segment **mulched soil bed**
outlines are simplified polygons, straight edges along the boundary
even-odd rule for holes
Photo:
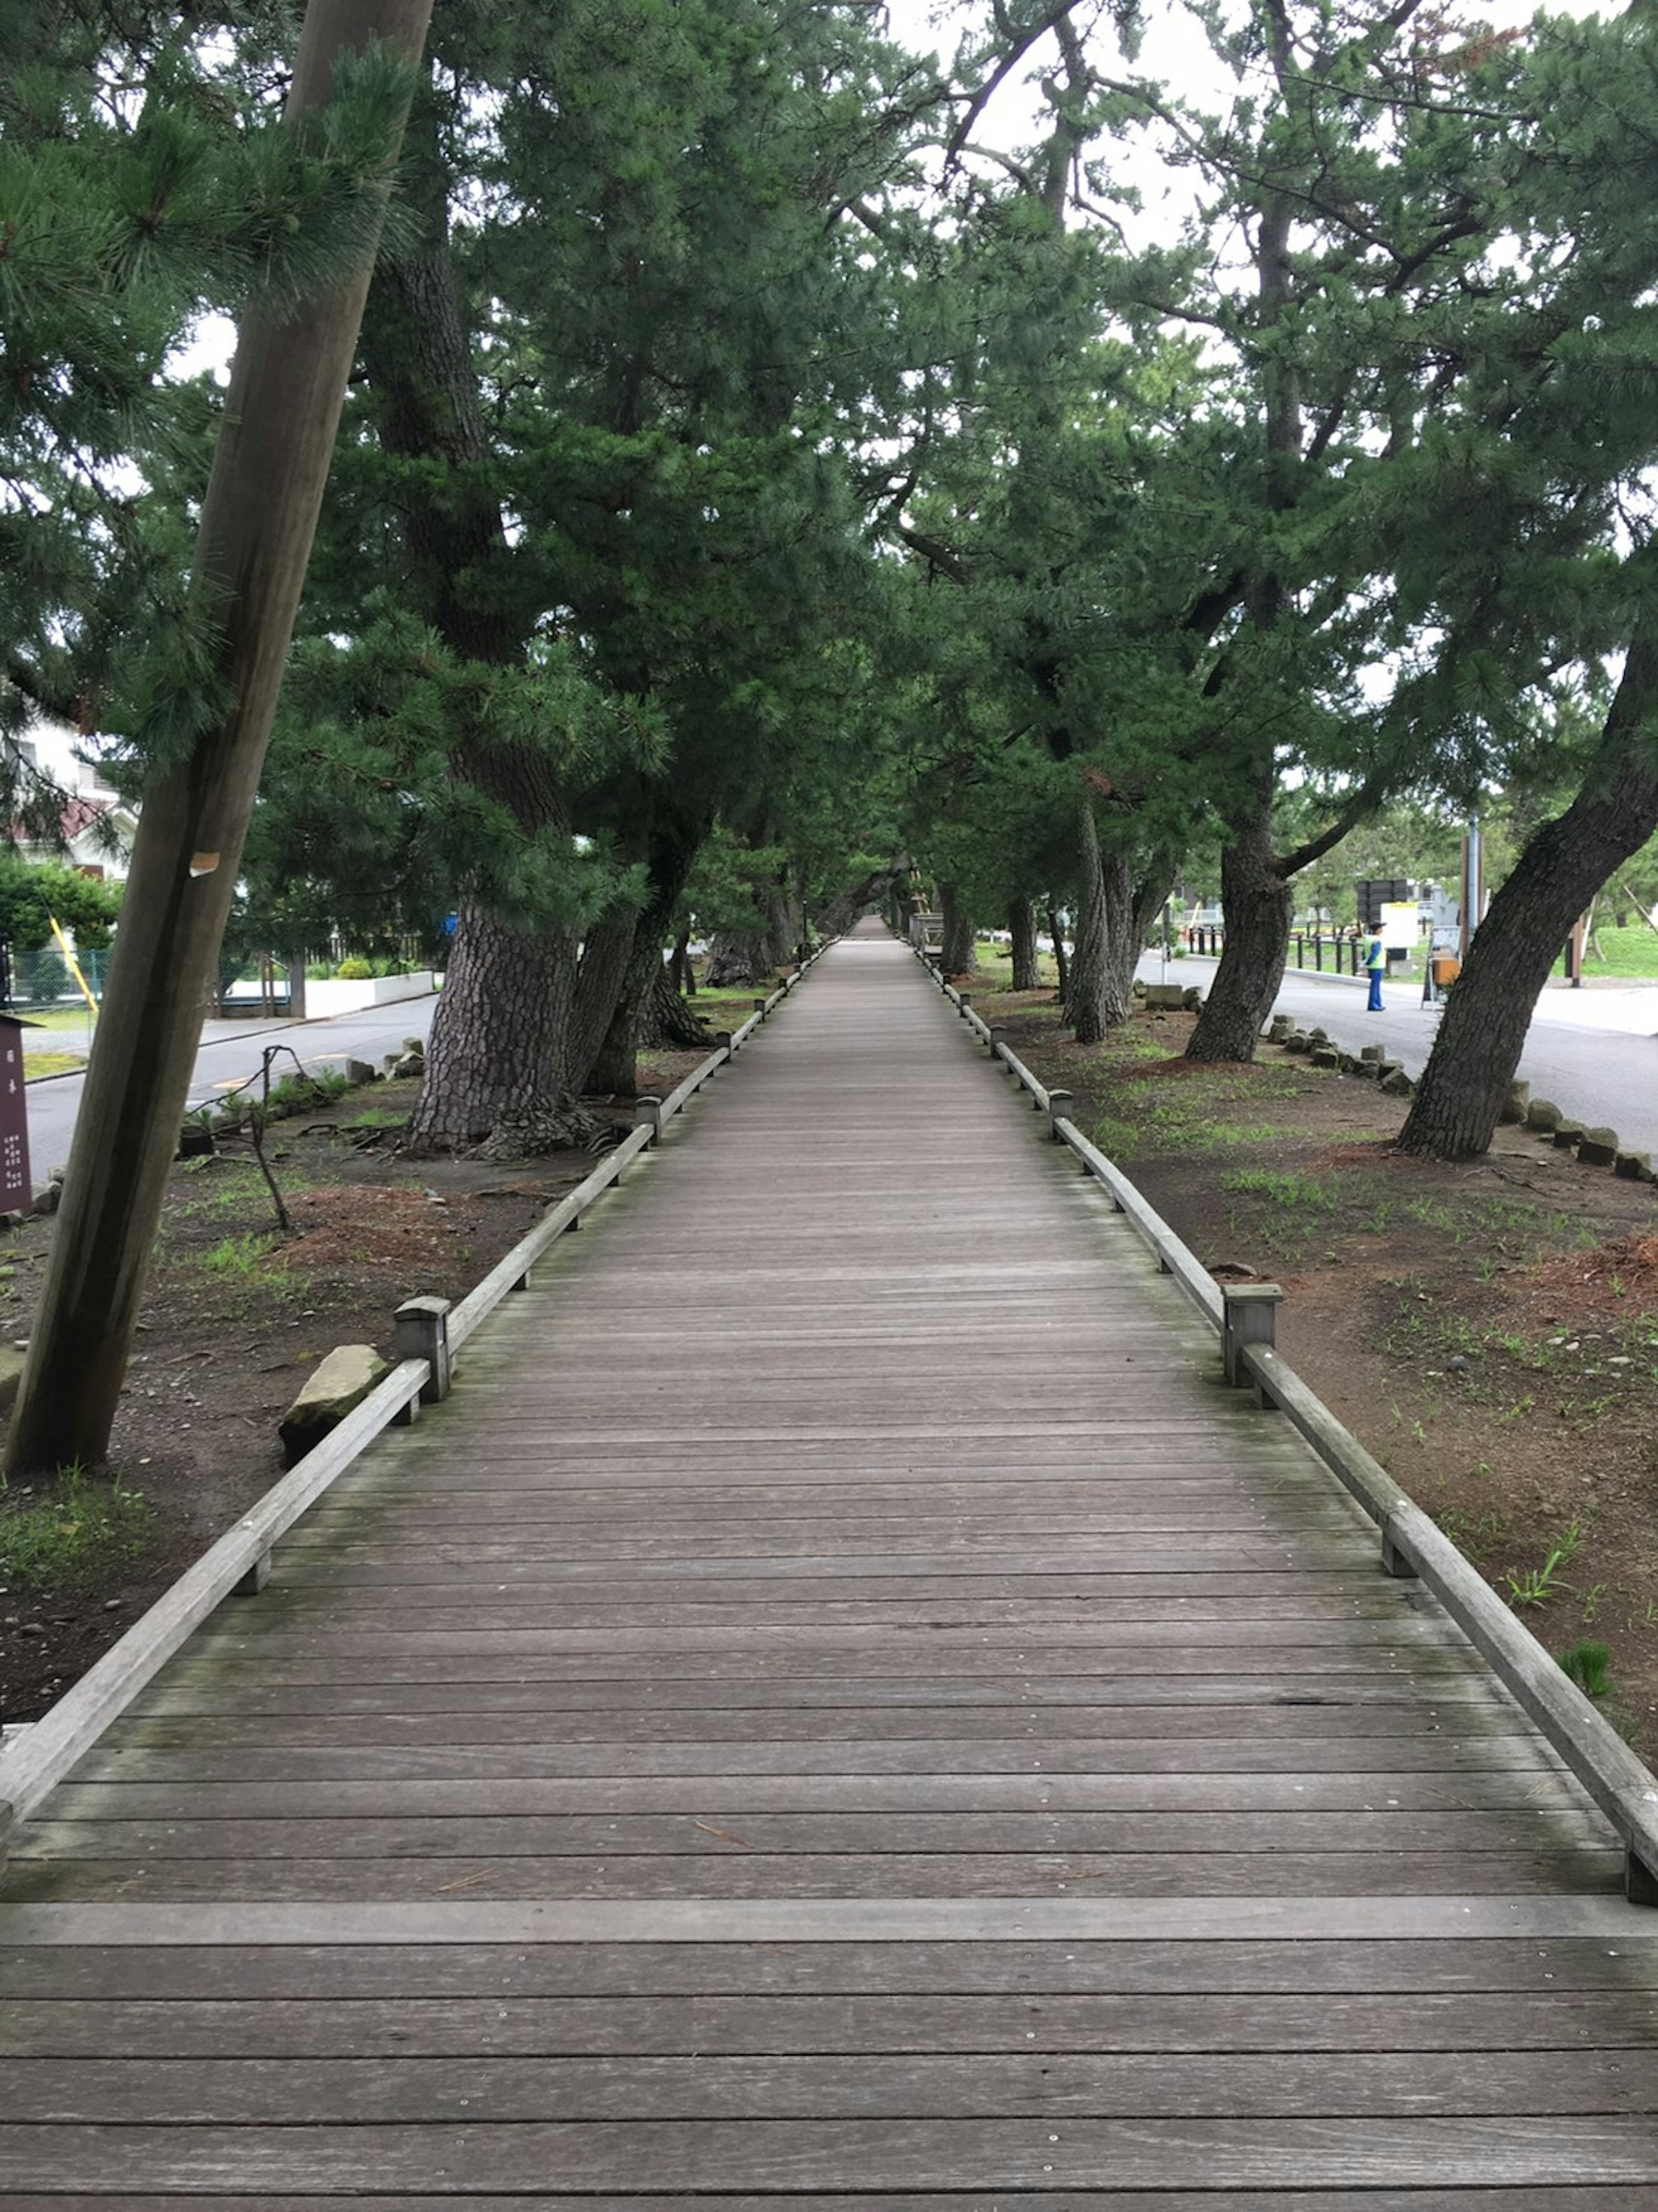
[[[214,1539],[282,1475],[276,1425],[311,1369],[337,1344],[369,1343],[390,1358],[394,1310],[412,1294],[462,1297],[596,1161],[583,1151],[512,1165],[468,1159],[407,1159],[395,1149],[399,1126],[414,1103],[415,1083],[386,1083],[354,1092],[331,1109],[274,1126],[265,1147],[295,1225],[291,1237],[279,1235],[269,1193],[246,1146],[173,1167],[163,1225],[112,1440],[108,1477],[144,1503],[125,1515],[121,1540],[45,1586],[0,1572],[0,1720],[35,1719]],[[0,1243],[0,1340],[27,1340],[54,1224],[36,1219]],[[665,1094],[707,1055],[695,1052],[658,1055],[641,1071],[641,1088]],[[27,1509],[61,1492],[31,1484],[0,1494],[0,1515]],[[100,1493],[90,1482],[64,1499],[59,1518],[71,1523]],[[632,1126],[630,1102],[596,1106],[602,1117]]]
[[[1272,1279],[1285,1288],[1278,1338],[1287,1359],[1448,1533],[1557,1656],[1587,1640],[1607,1646],[1612,1687],[1603,1709],[1649,1758],[1658,1755],[1658,1189],[1587,1167],[1523,1129],[1503,1127],[1485,1158],[1449,1166],[1417,1161],[1390,1150],[1408,1103],[1264,1044],[1251,1068],[1200,1067],[1178,1057],[1194,1017],[1145,1012],[1102,1047],[1081,1048],[1060,1027],[1052,994],[999,993],[974,980],[975,1011],[1006,1029],[1012,1048],[1045,1081],[1075,1093],[1074,1117],[1129,1174],[1204,1263],[1229,1279]]]

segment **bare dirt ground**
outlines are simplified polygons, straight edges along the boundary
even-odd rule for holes
[[[1603,1710],[1648,1756],[1658,1752],[1658,1189],[1585,1166],[1530,1132],[1504,1127],[1485,1159],[1452,1166],[1416,1162],[1390,1150],[1408,1103],[1264,1044],[1252,1068],[1199,1068],[1180,1059],[1193,1016],[1145,1012],[1101,1048],[1079,1048],[1060,1026],[1052,994],[1001,993],[973,978],[975,1011],[1007,1028],[1013,1049],[1046,1081],[1076,1094],[1075,1118],[1118,1160],[1203,1262],[1227,1276],[1275,1279],[1285,1289],[1278,1340],[1289,1362],[1448,1532],[1550,1650],[1600,1686]]]
[[[96,1480],[17,1486],[0,1494],[0,1546],[7,1520],[52,1506],[45,1544],[0,1568],[0,1720],[35,1719],[229,1523],[282,1474],[276,1425],[311,1369],[337,1344],[370,1343],[389,1358],[395,1309],[416,1293],[462,1297],[561,1194],[591,1173],[595,1159],[579,1151],[509,1166],[469,1159],[407,1159],[396,1146],[417,1085],[386,1082],[271,1127],[265,1149],[295,1224],[291,1237],[278,1235],[270,1194],[245,1143],[173,1167],[160,1242],[112,1440],[110,1467]],[[0,1243],[0,1340],[27,1340],[54,1224],[39,1218]],[[642,1089],[665,1094],[706,1055],[694,1052],[656,1054],[640,1070]],[[616,1101],[594,1110],[631,1127],[632,1102]]]

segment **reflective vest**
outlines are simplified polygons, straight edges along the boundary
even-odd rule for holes
[[[1384,970],[1386,963],[1385,950],[1379,936],[1372,935],[1367,944],[1364,958],[1366,969],[1372,972]]]

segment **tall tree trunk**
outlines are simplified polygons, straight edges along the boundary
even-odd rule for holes
[[[1029,898],[1015,898],[1010,904],[1008,920],[1011,946],[1011,989],[1016,992],[1032,992],[1041,988],[1035,914]]]
[[[421,216],[421,234],[405,253],[386,258],[377,275],[361,341],[373,412],[385,451],[422,464],[402,480],[398,503],[412,593],[444,641],[459,659],[496,669],[519,668],[527,644],[525,615],[507,582],[513,556],[494,478],[492,455],[450,249],[448,176],[441,150],[437,95],[428,88],[418,99],[410,134],[406,194]],[[577,1139],[588,1128],[574,1098],[568,1026],[575,1005],[579,939],[574,932],[521,930],[474,896],[460,899],[448,980],[429,1042],[427,1079],[409,1127],[412,1149],[453,1150],[488,1138],[503,1158]],[[551,761],[531,744],[498,744],[482,732],[457,749],[456,770],[508,813],[527,842],[564,836],[569,827]]]
[[[489,1158],[513,1158],[547,1151],[582,1133],[585,1124],[572,1105],[574,1088],[567,1060],[578,970],[575,945],[562,933],[520,933],[490,915],[463,908],[428,1047],[427,1073],[410,1127],[410,1140],[416,1150],[440,1152],[481,1147]]]
[[[670,982],[676,990],[689,998],[696,995],[697,981],[689,951],[690,930],[688,923],[675,939],[669,963]]]
[[[1070,960],[1066,947],[1060,915],[1056,908],[1050,904],[1046,910],[1046,917],[1055,959],[1059,1003],[1063,1009],[1068,1006],[1070,987]]]
[[[254,307],[243,317],[225,415],[199,522],[194,568],[197,591],[220,618],[215,671],[231,704],[184,759],[149,782],[134,847],[123,927],[118,931],[40,1303],[7,1449],[9,1472],[104,1460],[199,1041],[203,1001],[212,981],[274,715],[330,466],[379,232],[378,213],[366,218],[362,276],[295,307]],[[432,0],[310,0],[285,115],[295,130],[328,103],[337,60],[380,40],[416,61],[423,49]]]
[[[1128,862],[1119,854],[1102,852],[1092,799],[1084,795],[1079,815],[1079,859],[1078,910],[1066,1006],[1066,1018],[1079,1043],[1099,1042],[1111,1028],[1123,1024],[1133,1011],[1132,984],[1134,959],[1132,944],[1133,881]]]
[[[632,1036],[639,995],[629,994],[629,982],[641,962],[659,965],[659,945],[637,907],[612,906],[588,932],[583,945],[571,1024],[569,1062],[577,1091],[612,1095],[628,1091],[633,1079]],[[622,1038],[625,1037],[626,1073],[616,1080],[615,1068],[622,1058]],[[616,1048],[610,1067],[604,1064],[614,1039]],[[641,992],[648,984],[648,969],[638,985]]]
[[[940,901],[942,921],[941,967],[944,976],[976,975],[976,938],[970,915],[952,884],[940,885]]]
[[[1477,931],[1461,975],[1451,990],[1420,1087],[1399,1140],[1400,1149],[1415,1155],[1451,1160],[1481,1154],[1488,1148],[1515,1075],[1536,1001],[1567,934],[1610,875],[1658,829],[1658,750],[1653,720],[1658,714],[1658,624],[1646,620],[1637,633],[1589,773],[1569,809],[1533,834]]]
[[[1222,956],[1185,1055],[1194,1061],[1252,1062],[1262,1030],[1282,983],[1293,915],[1293,889],[1279,868],[1272,832],[1270,790],[1263,793],[1254,819],[1236,824],[1222,855],[1223,909],[1225,928]]]
[[[653,1033],[649,1014],[655,1006],[655,1028],[672,1027],[681,1044],[701,1042],[703,1032],[695,1016],[682,1006],[662,961],[662,944],[709,825],[705,819],[677,816],[664,809],[652,830],[647,846],[650,887],[646,906],[636,918],[629,957],[613,999],[606,1030],[587,1055],[583,1089],[610,1095],[637,1095],[636,1050],[641,1042],[663,1041]],[[675,1003],[672,1013],[656,1005],[658,994],[665,984]]]

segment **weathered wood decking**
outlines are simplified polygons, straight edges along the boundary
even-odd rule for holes
[[[536,2203],[621,2212],[678,2205],[1046,2212],[1655,2212],[1658,2201],[1658,1917],[1621,1904],[1612,1836],[1425,1594],[1378,1573],[1375,1534],[1278,1419],[1218,1386],[1215,1340],[891,942],[864,934],[838,949],[708,1100],[475,1344],[448,1404],[383,1442],[282,1546],[268,1589],[219,1613],[18,1837],[0,1911],[0,2203],[14,2208]]]

